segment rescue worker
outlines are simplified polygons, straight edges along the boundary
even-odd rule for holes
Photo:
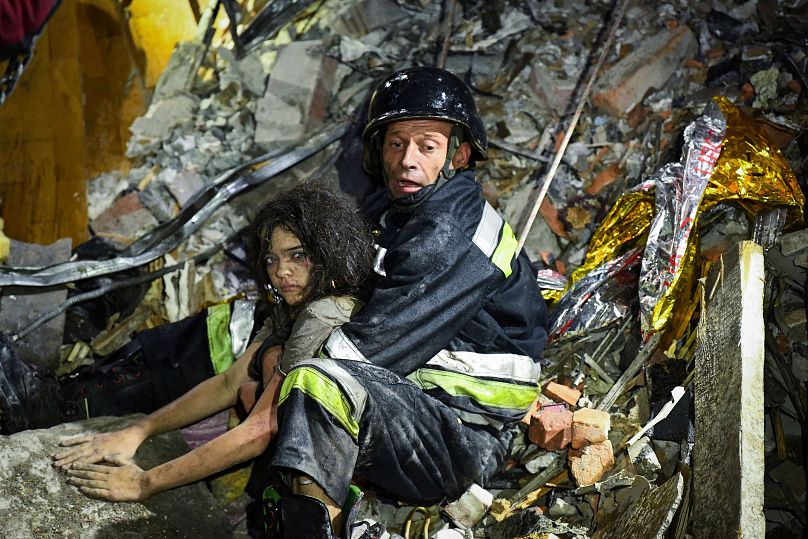
[[[483,198],[474,174],[475,162],[487,159],[487,137],[468,87],[452,73],[437,68],[419,67],[396,72],[381,82],[371,98],[368,122],[363,134],[365,170],[383,180],[389,195],[389,206],[380,219],[376,271],[381,275],[365,306],[331,334],[324,348],[329,358],[313,359],[288,371],[280,391],[279,430],[271,466],[292,488],[279,502],[283,537],[329,537],[342,526],[340,511],[354,476],[400,501],[430,504],[458,498],[472,483],[484,484],[504,460],[518,420],[524,416],[538,392],[541,354],[546,340],[546,309],[527,256],[517,253],[513,230]]]

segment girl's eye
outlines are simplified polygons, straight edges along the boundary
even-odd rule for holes
[[[265,260],[266,265],[269,266],[275,265],[277,262],[277,258],[272,256],[267,256]]]
[[[298,262],[302,262],[306,261],[309,257],[305,254],[307,253],[293,253],[292,258],[293,261]]]

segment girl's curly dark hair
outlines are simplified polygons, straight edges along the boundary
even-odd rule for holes
[[[312,301],[331,295],[351,295],[365,300],[373,273],[373,261],[375,253],[370,227],[359,213],[355,205],[344,196],[336,193],[321,181],[311,180],[302,183],[272,198],[262,206],[252,224],[252,252],[256,254],[254,265],[255,276],[260,289],[267,297],[270,293],[270,284],[265,264],[273,231],[280,226],[297,236],[312,263],[308,283],[302,301],[293,309],[298,310]]]

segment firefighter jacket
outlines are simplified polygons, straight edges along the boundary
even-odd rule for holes
[[[520,419],[537,395],[540,357],[546,341],[547,311],[527,255],[515,256],[517,242],[510,227],[483,198],[473,170],[463,171],[413,206],[397,205],[382,215],[376,269],[381,276],[365,306],[330,336],[325,348],[330,357],[367,361],[384,367],[415,382],[431,395],[454,407],[465,422],[498,426]]]

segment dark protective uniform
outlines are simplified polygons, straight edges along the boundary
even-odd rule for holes
[[[272,466],[297,470],[313,477],[336,502],[343,503],[353,474],[359,475],[401,501],[433,503],[459,497],[472,482],[484,483],[504,459],[513,432],[505,427],[523,416],[538,393],[539,359],[546,340],[546,309],[526,255],[514,256],[517,243],[509,226],[484,199],[471,171],[464,171],[442,185],[429,187],[396,202],[382,217],[376,270],[383,275],[366,305],[328,339],[325,350],[332,359],[313,359],[289,371],[279,397],[279,431]]]

